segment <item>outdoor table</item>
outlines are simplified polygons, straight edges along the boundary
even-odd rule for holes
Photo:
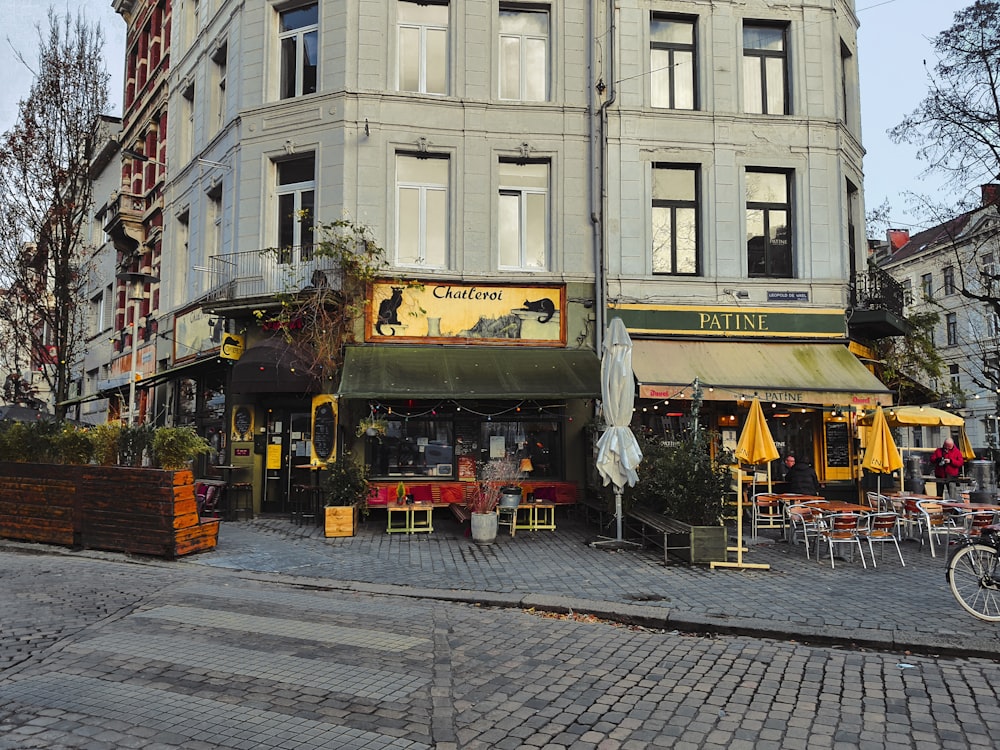
[[[834,500],[824,500],[820,502],[811,503],[812,506],[824,513],[854,513],[862,515],[870,514],[874,511],[870,506]]]
[[[449,507],[449,503],[437,502],[416,502],[399,505],[386,505],[387,515],[387,533],[402,533],[433,532],[432,513],[435,508]],[[402,524],[398,520],[393,517],[402,516]]]
[[[555,530],[554,512],[555,504],[547,502],[528,502],[517,505],[514,530]]]

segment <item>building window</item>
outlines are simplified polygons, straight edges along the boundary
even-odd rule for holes
[[[205,257],[206,261],[214,255],[222,254],[222,226],[223,222],[222,199],[222,184],[216,186],[207,193],[206,228]]]
[[[652,271],[656,274],[679,274],[694,275],[698,273],[698,189],[699,175],[697,167],[678,165],[654,165],[652,175]]]
[[[792,235],[790,193],[790,174],[783,172],[746,170],[746,227],[748,262],[748,276],[753,277],[776,278],[792,278]]]
[[[744,55],[743,59],[745,112],[753,114],[788,114],[786,47],[786,28],[777,26],[746,24],[743,29]]]
[[[281,54],[280,85],[280,98],[284,99],[314,93],[317,89],[318,42],[318,4],[312,4],[279,13],[279,38]]]
[[[912,279],[906,279],[902,281],[903,293],[903,299],[904,305],[913,305],[913,298]]]
[[[304,157],[282,161],[277,163],[278,242],[280,263],[304,262],[311,259],[313,238],[315,186],[315,159],[312,154]]]
[[[946,324],[947,344],[950,346],[956,346],[958,343],[958,332],[957,315],[954,313],[948,313],[946,316]]]
[[[223,45],[213,54],[212,59],[215,65],[214,74],[215,81],[214,110],[214,123],[216,131],[220,130],[225,123],[226,107],[227,64],[228,50],[227,45]]]
[[[422,4],[400,1],[398,7],[398,90],[431,94],[447,94],[448,40],[449,6],[445,4]]]
[[[194,83],[190,82],[181,90],[182,104],[181,132],[180,137],[179,150],[182,155],[182,163],[187,163],[193,157],[194,149],[195,117]]]
[[[949,365],[949,372],[950,382],[953,393],[961,393],[961,378],[959,365],[955,364]]]
[[[840,105],[839,118],[846,126],[850,127],[850,118],[852,113],[850,94],[854,88],[853,82],[855,78],[853,66],[853,56],[849,48],[841,40],[841,70]]]
[[[501,161],[499,167],[499,191],[498,224],[499,264],[500,269],[534,271],[543,270],[547,267],[548,249],[548,191],[549,167],[547,163],[518,163]]]
[[[548,97],[548,50],[549,16],[548,11],[511,7],[501,7],[499,14],[500,37],[499,42],[499,99],[523,101],[546,101]]]
[[[946,295],[951,295],[955,293],[955,287],[954,268],[950,266],[943,268],[943,293]]]
[[[921,289],[925,299],[933,299],[933,279],[931,273],[921,275]]]
[[[443,268],[447,263],[448,235],[449,163],[448,158],[424,157],[399,154],[396,158],[396,209],[397,223],[396,246],[396,261],[398,265],[405,265]]]
[[[650,38],[650,69],[651,103],[653,107],[658,107],[683,110],[694,110],[698,106],[696,92],[696,24],[693,19],[673,17],[653,13],[651,17]]]

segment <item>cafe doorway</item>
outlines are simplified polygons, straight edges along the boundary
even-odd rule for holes
[[[264,460],[264,492],[262,502],[262,513],[290,513],[290,500],[293,484],[310,484],[312,477],[309,469],[311,448],[311,414],[306,404],[283,408],[268,409],[265,432],[266,446]]]

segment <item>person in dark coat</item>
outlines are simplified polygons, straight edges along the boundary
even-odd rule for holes
[[[820,490],[820,483],[814,470],[808,463],[798,463],[794,455],[786,455],[784,459],[784,472],[783,479],[785,483],[784,491],[791,494],[818,495]]]

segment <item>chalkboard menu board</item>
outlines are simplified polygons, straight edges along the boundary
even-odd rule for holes
[[[233,413],[233,430],[232,439],[235,441],[248,441],[253,439],[253,413],[249,407],[245,406],[238,406]]]
[[[848,468],[850,464],[849,435],[847,422],[828,422],[825,424],[826,442],[827,466],[833,468]]]
[[[320,460],[325,461],[331,457],[333,451],[335,438],[335,427],[336,421],[332,405],[328,400],[316,406],[313,421],[313,451]]]

